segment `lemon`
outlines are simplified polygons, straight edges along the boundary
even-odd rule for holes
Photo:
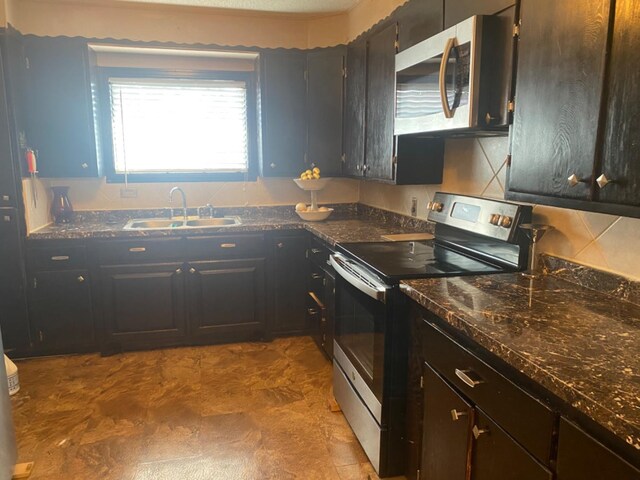
[[[295,210],[297,212],[305,212],[307,209],[307,207],[305,203],[298,203],[297,205],[296,203]]]
[[[320,179],[320,175],[316,173],[314,173],[313,176],[314,179]]]
[[[320,169],[316,167],[314,167],[312,173],[315,174],[320,175]]]
[[[306,174],[304,172],[300,175],[300,179],[304,180],[306,178]]]

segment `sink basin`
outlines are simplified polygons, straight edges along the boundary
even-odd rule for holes
[[[221,218],[216,218],[194,219],[186,221],[179,219],[144,219],[130,220],[124,227],[125,230],[150,230],[173,229],[200,228],[210,228],[219,227],[241,225],[240,217],[223,217]]]
[[[127,223],[124,228],[126,230],[144,230],[165,229],[169,229],[182,228],[184,224],[183,220],[165,219],[145,219],[141,220],[132,220]]]
[[[189,220],[185,223],[187,227],[201,227],[199,228],[213,227],[228,226],[239,225],[241,222],[238,217],[224,217],[220,218],[210,218]]]

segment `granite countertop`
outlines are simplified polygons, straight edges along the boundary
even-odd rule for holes
[[[408,296],[529,377],[636,448],[640,449],[640,324],[640,306],[581,286],[551,275],[532,280],[517,274],[498,275],[403,281],[400,287]]]
[[[332,246],[337,243],[350,242],[383,241],[382,236],[391,234],[433,232],[432,226],[425,221],[359,205],[352,208],[338,209],[330,219],[320,222],[305,222],[293,214],[293,207],[231,209],[224,211],[224,215],[240,216],[241,225],[206,228],[142,230],[124,230],[125,223],[134,218],[155,218],[166,216],[166,210],[161,210],[106,212],[87,212],[79,214],[76,220],[70,223],[57,225],[52,224],[30,233],[29,240],[41,240],[127,238],[206,235],[279,230],[306,229]]]

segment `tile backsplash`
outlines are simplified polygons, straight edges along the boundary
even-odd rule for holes
[[[534,209],[534,222],[553,225],[555,229],[547,234],[540,244],[540,252],[556,256],[635,279],[640,279],[640,250],[633,248],[640,233],[640,219],[623,217],[536,205]],[[503,199],[505,190],[506,158],[508,147],[508,138],[492,138],[449,140],[446,145],[445,171],[442,185],[420,186],[394,186],[362,181],[360,189],[360,203],[410,215],[412,197],[418,197],[418,216],[427,217],[426,206],[437,190]]]

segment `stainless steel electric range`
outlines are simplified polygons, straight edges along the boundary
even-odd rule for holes
[[[406,279],[501,273],[526,269],[530,242],[518,226],[531,221],[532,207],[494,200],[443,193],[437,193],[430,205],[428,219],[435,223],[435,239],[423,241],[339,244],[330,260],[336,272],[336,327],[334,345],[333,379],[334,395],[379,476],[403,474],[405,447],[403,442],[408,340],[407,298],[399,292],[399,281]]]

